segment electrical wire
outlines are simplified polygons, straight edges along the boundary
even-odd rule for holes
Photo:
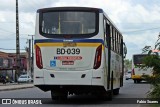
[[[10,33],[15,33],[1,28],[0,29],[2,31],[4,31]]]
[[[15,50],[17,49],[12,49],[0,48],[2,50]],[[19,49],[22,50],[26,50],[24,49]]]
[[[132,33],[141,32],[145,31],[152,30],[160,29],[160,27],[156,27],[156,28],[144,29],[131,31],[121,32],[124,33]]]

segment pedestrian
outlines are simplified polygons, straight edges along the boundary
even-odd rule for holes
[[[4,76],[2,76],[3,84],[6,84],[6,77]]]

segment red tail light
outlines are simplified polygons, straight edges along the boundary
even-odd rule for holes
[[[43,68],[42,57],[40,47],[36,45],[35,47],[36,51],[36,64],[39,69],[42,69]]]
[[[94,67],[92,68],[97,69],[100,67],[101,63],[102,49],[102,45],[100,45],[96,50],[95,58],[94,63]]]
[[[135,75],[135,72],[133,67],[132,72],[132,73],[130,74]]]

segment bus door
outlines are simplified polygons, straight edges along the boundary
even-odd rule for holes
[[[110,61],[111,63],[111,44],[110,46],[111,42],[111,39],[110,34],[111,36],[110,31],[111,26],[110,25],[106,23],[106,37],[107,47],[108,49],[106,50],[108,50],[106,54],[107,54],[106,60],[107,58],[107,64],[106,62],[107,66],[107,72],[108,70],[107,75],[107,89],[110,89],[110,85],[111,87],[110,83],[111,77],[110,78],[111,72],[110,68],[111,70],[110,66],[111,67],[110,63],[111,65]]]

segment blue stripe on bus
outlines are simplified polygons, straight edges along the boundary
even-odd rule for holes
[[[80,42],[93,43],[100,43],[104,44],[104,41],[101,39],[79,39],[67,40],[53,39],[37,39],[39,40],[35,40],[35,44],[38,43],[43,43],[56,42],[56,43],[61,42],[66,42],[64,41],[69,42],[77,42],[82,43]]]

